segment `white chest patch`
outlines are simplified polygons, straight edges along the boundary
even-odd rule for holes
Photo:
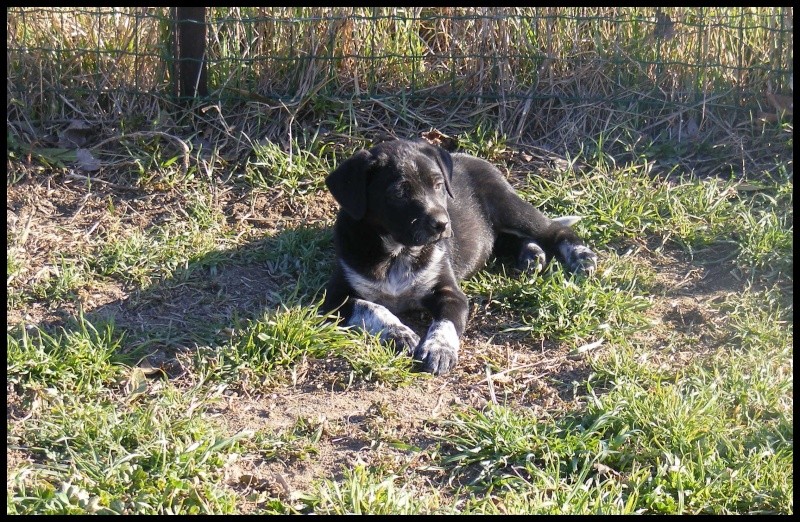
[[[412,268],[414,259],[410,255],[399,253],[388,262],[388,267],[383,278],[375,279],[364,276],[342,261],[341,262],[347,281],[359,295],[365,299],[382,305],[394,312],[399,312],[420,307],[420,302],[423,297],[429,294],[437,280],[440,272],[440,264],[445,251],[441,248],[436,247],[427,263],[415,270]]]

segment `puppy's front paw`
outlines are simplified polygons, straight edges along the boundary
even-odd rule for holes
[[[380,336],[382,342],[386,343],[393,342],[395,348],[398,353],[403,353],[410,356],[414,354],[416,348],[420,341],[419,336],[410,328],[401,324],[387,326]]]
[[[415,349],[419,343],[419,336],[412,330],[401,322],[396,316],[383,306],[363,299],[355,299],[352,314],[348,321],[348,326],[355,326],[361,328],[373,335],[379,334],[381,342],[385,344],[392,342],[398,353],[404,353],[408,355],[413,355]]]
[[[422,362],[422,367],[424,371],[439,375],[445,374],[455,367],[458,361],[459,338],[453,323],[447,320],[433,322],[425,337],[416,350],[414,358]]]
[[[569,243],[563,243],[560,248],[564,261],[570,271],[579,275],[589,276],[596,271],[597,265],[597,255],[590,249],[584,245],[577,245]]]

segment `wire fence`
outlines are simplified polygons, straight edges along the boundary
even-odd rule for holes
[[[729,134],[746,121],[778,121],[791,111],[793,60],[793,8],[767,8],[229,8],[206,9],[204,63],[207,71],[208,95],[199,101],[227,108],[252,104],[265,116],[264,129],[334,117],[344,128],[417,129],[431,127],[462,133],[482,121],[513,139],[535,139],[543,143],[558,143],[603,132],[623,125],[653,137],[711,135],[720,129]],[[7,95],[9,124],[24,131],[81,118],[101,121],[164,120],[164,113],[181,107],[175,88],[175,25],[170,8],[11,8],[7,9]]]

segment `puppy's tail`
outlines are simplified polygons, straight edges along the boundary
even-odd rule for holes
[[[567,226],[571,226],[581,220],[583,216],[564,216],[560,217],[556,217],[551,220],[561,225]]]

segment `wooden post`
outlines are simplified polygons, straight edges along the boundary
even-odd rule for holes
[[[175,47],[176,71],[176,89],[182,97],[208,96],[205,53],[206,51],[206,40],[205,7],[175,7],[172,12],[176,30]]]

